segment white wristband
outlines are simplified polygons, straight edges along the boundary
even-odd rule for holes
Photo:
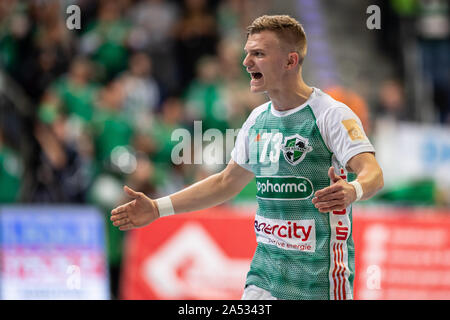
[[[356,200],[354,201],[358,201],[362,198],[363,194],[363,190],[361,185],[358,181],[354,180],[354,181],[348,183],[351,184],[355,188],[356,194]]]
[[[172,202],[169,196],[167,196],[162,198],[156,199],[157,204],[160,216],[161,217],[172,215],[175,213],[173,207]]]

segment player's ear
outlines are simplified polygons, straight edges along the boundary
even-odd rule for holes
[[[287,69],[291,69],[296,67],[299,63],[299,54],[296,52],[290,52],[288,55],[288,57],[286,67]]]

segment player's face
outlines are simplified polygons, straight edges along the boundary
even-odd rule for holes
[[[251,76],[250,86],[252,92],[270,92],[271,90],[275,90],[281,87],[281,81],[283,70],[283,63],[285,59],[285,53],[280,46],[280,42],[275,33],[270,31],[262,31],[262,32],[249,35],[244,49],[246,54],[243,64]]]

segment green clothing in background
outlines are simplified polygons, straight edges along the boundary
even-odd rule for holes
[[[227,110],[221,92],[221,85],[218,83],[203,83],[197,80],[194,80],[185,94],[185,101],[190,112],[197,118],[193,120],[203,120],[202,127],[204,131],[210,128],[216,128],[223,132],[229,127],[227,119]]]
[[[132,142],[134,131],[132,124],[121,113],[108,110],[100,109],[96,113],[93,120],[93,128],[97,162],[102,166],[110,162],[111,153],[117,146],[129,146]]]
[[[17,38],[18,35],[14,35],[12,31],[12,24],[15,19],[20,16],[26,17],[29,4],[25,2],[17,2],[15,3],[11,2],[5,6],[7,7],[13,5],[8,15],[3,17],[0,21],[0,68],[4,68],[8,73],[13,74],[18,70],[21,57],[20,50],[20,43],[25,38]],[[23,34],[19,36],[25,37],[27,35]]]
[[[97,46],[92,55],[93,60],[99,65],[103,67],[105,73],[106,79],[110,79],[127,68],[128,60],[128,50],[126,46],[126,39],[131,26],[126,20],[116,20],[107,22],[103,21],[96,21],[87,27],[87,31],[84,36],[89,38],[89,43],[95,43]]]
[[[0,146],[0,203],[13,203],[19,200],[19,195],[21,186],[22,176],[23,167],[19,157],[14,151],[4,146]]]
[[[172,133],[177,129],[182,128],[182,125],[170,125],[162,121],[155,121],[150,129],[148,133],[157,145],[157,148],[155,152],[151,157],[153,162],[164,164],[172,164],[171,155],[173,147],[179,143],[179,141],[171,141]]]
[[[417,13],[418,5],[419,0],[390,0],[390,4],[394,11],[400,16],[405,17],[409,17],[413,16]]]
[[[382,202],[402,206],[432,206],[437,205],[436,199],[437,195],[437,190],[435,181],[428,179],[420,179],[422,180],[411,181],[400,183],[390,187],[384,187],[376,196],[372,198],[370,202],[377,203]]]
[[[94,111],[94,103],[96,96],[98,92],[98,86],[92,84],[88,84],[84,86],[78,86],[73,83],[65,77],[58,81],[54,84],[53,89],[61,100],[67,114],[72,115],[74,114],[83,120],[87,122],[91,121],[93,117]]]

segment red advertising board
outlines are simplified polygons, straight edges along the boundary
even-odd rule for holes
[[[240,299],[249,267],[256,245],[253,223],[254,210],[245,209],[239,210],[224,206],[208,210],[162,218],[145,228],[131,231],[127,235],[121,284],[121,299]],[[356,253],[356,269],[354,283],[354,299],[450,299],[450,212],[439,212],[423,209],[411,210],[391,208],[371,210],[355,207],[353,221],[353,235]]]
[[[450,212],[421,209],[389,209],[383,210],[377,209],[369,211],[363,211],[359,210],[354,218],[353,237],[355,242],[356,256],[356,268],[354,285],[355,299],[365,299],[387,300],[398,299],[403,300],[412,299],[427,300],[450,299]]]
[[[253,220],[249,215],[240,213],[227,207],[218,207],[208,210],[161,218],[145,228],[134,230],[128,233],[125,250],[124,270],[121,282],[121,299],[240,299],[243,291],[246,276],[256,245],[255,235],[253,231]]]

